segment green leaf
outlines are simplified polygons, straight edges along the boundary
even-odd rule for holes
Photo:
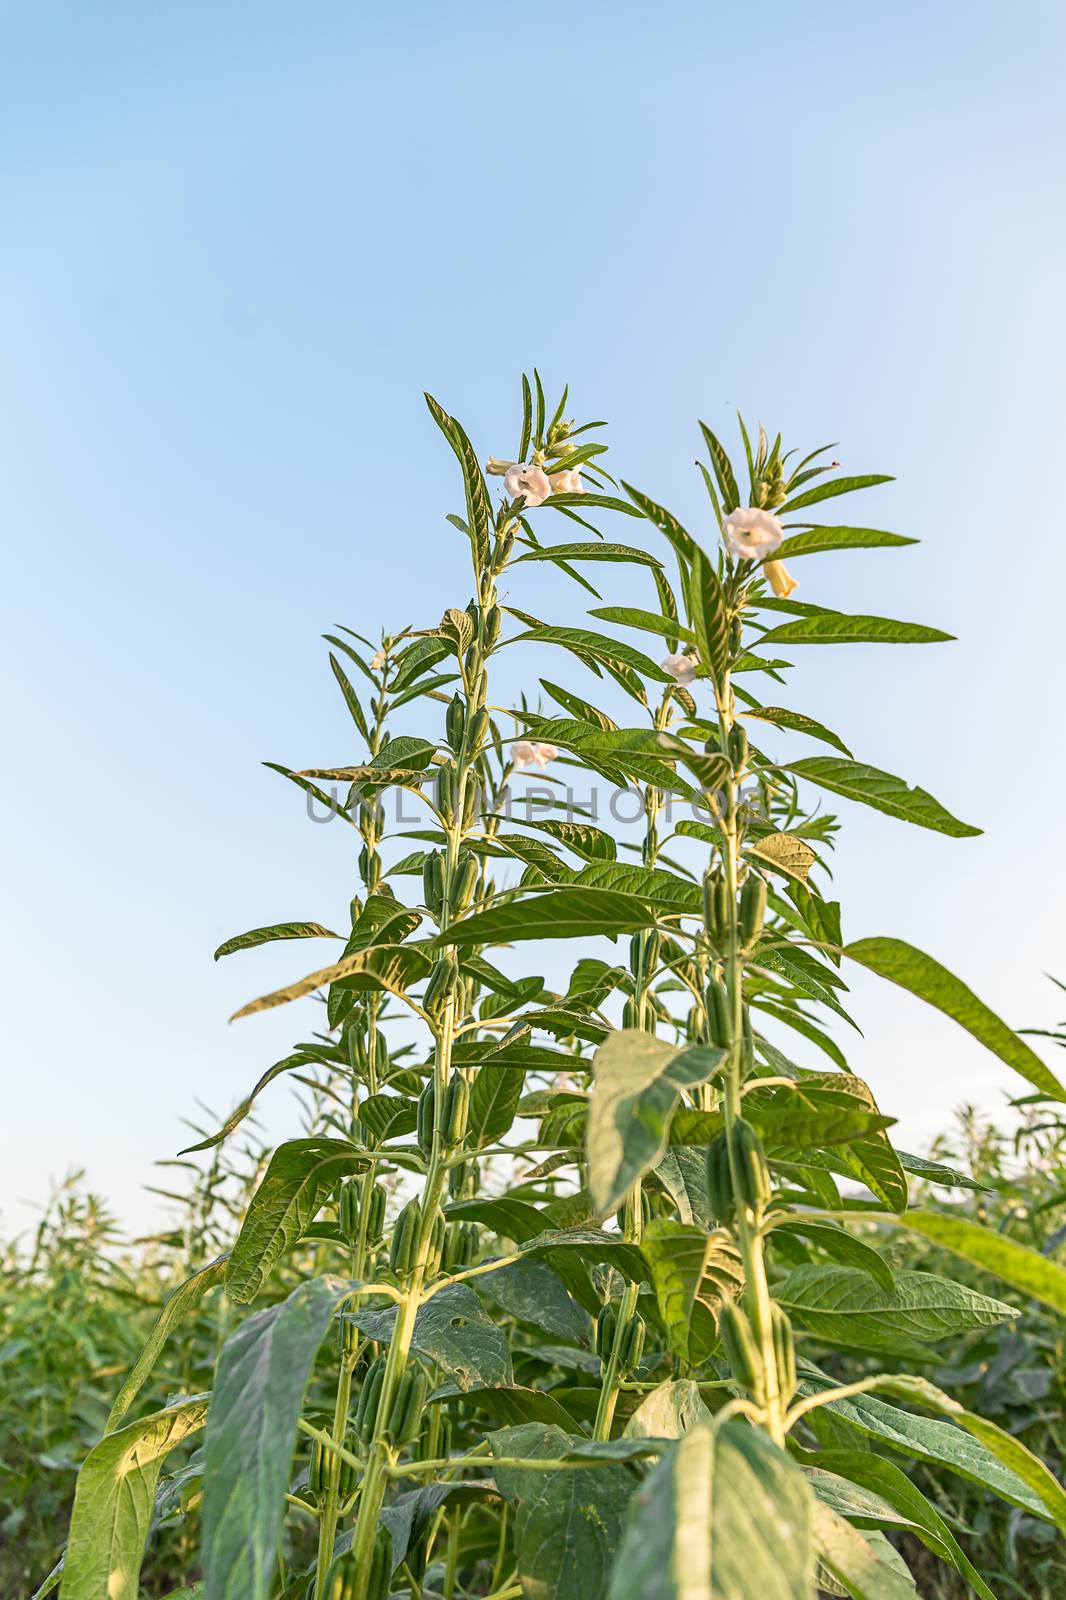
[[[508,1132],[514,1120],[522,1093],[525,1075],[521,1069],[496,1065],[489,1061],[482,1066],[475,1077],[470,1095],[468,1131],[472,1145],[479,1147],[496,1142]]]
[[[1045,1464],[1018,1439],[991,1422],[970,1412],[926,1379],[915,1376],[892,1376],[878,1379],[878,1388],[882,1391],[941,1412],[981,1443],[1016,1479],[1020,1479],[1042,1506],[1042,1513],[1066,1535],[1066,1490]]]
[[[214,953],[215,960],[238,950],[249,948],[273,941],[316,937],[337,938],[344,937],[314,922],[292,922],[257,928],[225,941]]]
[[[952,1018],[1029,1082],[1056,1101],[1066,1101],[1066,1090],[1030,1047],[957,978],[937,961],[904,941],[887,937],[872,937],[844,946],[844,954],[861,965],[908,990]]]
[[[607,606],[590,610],[589,615],[598,619],[662,636],[669,640],[684,640],[689,643],[695,643],[695,632],[671,617],[628,606]]]
[[[471,443],[461,425],[445,411],[433,397],[426,392],[425,398],[431,414],[450,444],[462,468],[466,498],[467,521],[475,559],[480,568],[487,561],[489,549],[489,532],[492,516],[487,487]]]
[[[697,640],[700,662],[705,666],[716,683],[721,684],[729,664],[731,649],[731,619],[721,583],[712,565],[703,551],[697,548],[694,552],[686,586],[689,611]]]
[[[776,560],[794,559],[802,555],[833,550],[905,546],[917,543],[917,539],[879,530],[839,526],[819,526],[785,538],[773,555]]]
[[[589,1318],[569,1293],[556,1273],[546,1261],[531,1258],[512,1262],[475,1280],[478,1290],[518,1321],[567,1341],[582,1345],[587,1343],[590,1325]]]
[[[634,1480],[628,1469],[621,1464],[545,1472],[498,1467],[494,1473],[502,1495],[515,1506],[514,1540],[519,1580],[528,1600],[603,1600],[613,1558],[621,1538]],[[497,1458],[558,1459],[568,1454],[575,1440],[558,1428],[537,1423],[497,1431],[489,1436],[490,1447]]]
[[[646,1260],[638,1247],[626,1241],[618,1233],[611,1233],[592,1227],[548,1229],[521,1244],[522,1253],[533,1255],[544,1254],[551,1260],[556,1252],[562,1253],[572,1250],[580,1251],[582,1260],[590,1262],[605,1262],[615,1267],[629,1282],[645,1281],[649,1276]]]
[[[906,1227],[1010,1284],[1017,1289],[1049,1306],[1066,1318],[1066,1269],[1051,1259],[1001,1233],[950,1212],[908,1211],[905,1220]]]
[[[616,725],[608,715],[571,692],[543,678],[539,681],[550,697],[574,718],[596,724],[603,731],[615,730]]]
[[[816,1501],[814,1519],[816,1545],[821,1562],[855,1600],[920,1600],[912,1578],[885,1556],[884,1552],[835,1511],[821,1501]]]
[[[640,1245],[649,1266],[659,1310],[671,1352],[685,1362],[697,1367],[707,1360],[718,1344],[719,1311],[724,1301],[736,1297],[743,1285],[743,1268],[739,1252],[727,1233],[720,1231],[709,1233],[703,1228],[658,1216],[646,1224]]]
[[[316,971],[292,984],[250,1002],[233,1014],[231,1021],[288,1003],[332,983],[343,983],[352,989],[385,989],[394,994],[405,995],[411,986],[428,976],[432,966],[431,959],[414,946],[373,945],[356,951],[330,966]]]
[[[618,1207],[634,1183],[660,1159],[666,1147],[670,1119],[683,1091],[707,1082],[720,1069],[725,1052],[704,1046],[676,1047],[641,1030],[625,1029],[612,1032],[595,1053],[586,1142],[590,1192],[597,1215],[605,1216]]]
[[[311,1367],[335,1311],[355,1286],[327,1276],[300,1284],[287,1299],[244,1320],[226,1342],[220,1355],[205,1442],[203,1529],[204,1600],[265,1600],[271,1592],[297,1426]]]
[[[799,1234],[841,1264],[867,1272],[882,1289],[889,1293],[893,1291],[894,1275],[887,1261],[872,1247],[841,1228],[798,1215],[776,1222],[770,1237],[771,1241],[778,1233]]]
[[[829,744],[850,758],[852,753],[839,737],[814,719],[800,713],[781,707],[752,706],[740,713],[744,718],[761,720],[791,731],[801,732]]]
[[[951,641],[954,636],[927,626],[873,616],[849,615],[832,612],[827,614],[803,617],[771,629],[759,640],[760,647],[770,643],[803,644],[868,643],[927,643]]]
[[[698,1384],[689,1378],[662,1382],[647,1395],[627,1420],[623,1432],[625,1437],[636,1439],[679,1439],[693,1427],[710,1419],[711,1414],[701,1397]]]
[[[276,1148],[262,1181],[252,1197],[226,1267],[226,1292],[235,1300],[245,1304],[255,1298],[280,1256],[301,1236],[341,1179],[366,1168],[367,1153],[342,1140],[318,1136],[289,1141]]]
[[[126,1377],[112,1406],[104,1427],[104,1435],[111,1434],[116,1429],[151,1372],[170,1333],[199,1302],[207,1292],[223,1281],[228,1255],[222,1255],[183,1281],[167,1299],[138,1357]]]
[[[799,495],[783,504],[775,513],[779,518],[805,506],[873,486],[893,481],[892,475],[862,475],[842,478],[825,482]]]
[[[224,1141],[247,1116],[260,1092],[279,1076],[298,1068],[312,1065],[315,1059],[299,1050],[270,1066],[260,1078],[248,1096],[237,1106],[218,1131],[191,1146],[178,1151],[179,1156],[202,1151],[213,1147]]]
[[[89,1453],[79,1471],[60,1586],[60,1600],[136,1600],[142,1561],[164,1455],[204,1425],[209,1397],[200,1394],[108,1433]]]
[[[806,1265],[795,1268],[775,1289],[775,1298],[810,1332],[823,1341],[853,1349],[912,1352],[923,1344],[968,1331],[1014,1320],[1019,1313],[1012,1307],[969,1288],[927,1272],[903,1271],[896,1274],[890,1291],[861,1269],[845,1266]]]
[[[515,636],[509,643],[531,640],[543,643],[553,643],[607,665],[624,666],[656,682],[670,682],[669,676],[651,659],[628,644],[585,629],[554,627],[540,627]]]
[[[732,511],[740,505],[739,492],[730,460],[725,450],[716,436],[706,424],[701,421],[699,425],[711,458],[711,462],[722,498],[723,508],[726,512]]]
[[[652,522],[667,539],[683,565],[693,560],[698,548],[692,538],[671,513],[623,480],[622,486],[638,508],[638,512]]]
[[[817,854],[805,840],[788,833],[772,833],[763,837],[747,847],[746,854],[767,865],[773,870],[790,879],[806,884],[811,869],[817,860]]]
[[[340,687],[350,714],[359,732],[368,745],[371,741],[371,737],[363,709],[354,688],[334,654],[330,652],[329,657],[331,668]]]
[[[754,1600],[814,1600],[812,1525],[816,1501],[800,1469],[760,1430],[736,1419],[721,1423],[709,1422],[694,1426],[660,1462],[634,1496],[607,1600]]]
[[[942,1164],[898,1150],[898,1155],[902,1169],[926,1182],[936,1184],[946,1187],[954,1187],[987,1192],[987,1186],[979,1183],[971,1177]]]
[[[889,815],[955,837],[974,836],[983,831],[956,819],[929,793],[919,787],[912,787],[897,777],[861,763],[834,757],[818,756],[805,758],[786,765],[785,769],[819,787],[868,805]]]
[[[655,567],[661,566],[661,562],[648,552],[622,544],[593,541],[583,541],[553,546],[538,546],[523,553],[512,564],[527,561],[589,560],[640,564]]]
[[[455,1283],[442,1288],[418,1309],[411,1340],[414,1352],[441,1368],[459,1391],[513,1384],[513,1375],[506,1335],[486,1314],[475,1294],[465,1283]],[[354,1323],[367,1337],[386,1345],[390,1340],[398,1312],[394,1305],[382,1310],[358,1310],[351,1316]]]
[[[497,905],[456,922],[439,934],[433,942],[439,946],[515,942],[533,939],[591,937],[637,931],[655,924],[656,909],[635,896],[606,890],[581,887],[559,887],[521,899]]]

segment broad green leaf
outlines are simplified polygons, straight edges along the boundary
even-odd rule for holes
[[[775,513],[779,518],[805,506],[873,486],[893,481],[892,475],[860,475],[831,480],[802,493],[783,504]]]
[[[908,1211],[905,1226],[1049,1306],[1066,1318],[1066,1269],[1048,1257],[1003,1234],[950,1212]]]
[[[455,1283],[438,1291],[418,1309],[410,1346],[420,1356],[440,1367],[459,1391],[514,1383],[506,1335],[486,1314],[474,1292],[464,1283]],[[386,1345],[390,1341],[398,1310],[392,1306],[381,1310],[358,1310],[351,1316],[354,1323],[367,1336]]]
[[[545,1472],[497,1467],[494,1474],[501,1493],[515,1506],[514,1540],[519,1580],[527,1600],[603,1600],[613,1559],[620,1541],[635,1480],[623,1464]],[[488,1439],[494,1455],[501,1458],[560,1458],[567,1454],[576,1441],[558,1428],[533,1423],[492,1433]]]
[[[900,1467],[872,1450],[820,1450],[815,1459],[822,1465],[880,1496],[908,1519],[920,1539],[940,1557],[951,1564],[967,1581],[981,1600],[997,1600],[959,1545],[946,1521]]]
[[[292,922],[257,928],[225,941],[214,953],[215,960],[239,950],[274,941],[315,937],[336,938],[344,937],[314,922]]]
[[[1066,1535],[1066,1490],[1045,1464],[1017,1438],[986,1419],[970,1412],[926,1379],[915,1376],[891,1376],[879,1379],[878,1388],[882,1391],[941,1412],[981,1443],[1015,1478],[1020,1479],[1042,1505],[1042,1513]]]
[[[240,1304],[252,1301],[262,1287],[279,1257],[302,1235],[342,1178],[364,1169],[367,1162],[366,1152],[342,1140],[318,1136],[289,1141],[276,1148],[262,1181],[252,1197],[228,1262],[225,1280],[227,1293]]]
[[[639,898],[671,912],[699,913],[702,908],[702,893],[699,885],[664,869],[617,862],[595,862],[578,870],[567,881],[575,886],[615,891]]]
[[[774,1238],[778,1233],[799,1234],[841,1264],[865,1271],[887,1292],[892,1292],[895,1277],[888,1262],[873,1247],[839,1227],[798,1215],[789,1217],[776,1223],[770,1237]]]
[[[561,1428],[567,1432],[576,1432],[580,1426],[579,1420],[550,1391],[518,1385],[505,1387],[497,1386],[471,1389],[462,1394],[463,1403],[484,1412],[498,1424],[516,1426],[529,1422],[535,1422]],[[546,1355],[550,1347],[537,1345],[537,1355]]]
[[[902,1169],[925,1182],[947,1187],[955,1187],[979,1191],[987,1190],[987,1186],[979,1183],[970,1176],[959,1172],[941,1163],[901,1151],[897,1151]]]
[[[540,546],[527,550],[511,564],[527,561],[548,560],[585,560],[632,563],[656,567],[661,566],[661,562],[648,552],[621,544],[591,541],[552,546]]]
[[[921,1600],[912,1578],[884,1554],[884,1547],[879,1547],[821,1500],[815,1504],[814,1525],[816,1545],[820,1561],[855,1600]]]
[[[578,856],[590,862],[614,861],[617,853],[617,845],[614,837],[591,824],[548,819],[540,821],[523,817],[513,817],[513,821],[527,827],[536,829],[555,839]]]
[[[838,749],[847,757],[851,759],[851,752],[839,737],[814,719],[803,714],[782,707],[750,706],[740,714],[745,718],[765,721],[787,730],[804,733]]]
[[[975,836],[982,831],[955,818],[926,790],[910,786],[899,778],[862,763],[840,758],[816,755],[786,765],[786,770],[822,788],[867,805],[893,817],[955,837]]]
[[[776,1300],[815,1337],[832,1344],[873,1351],[913,1351],[922,1345],[978,1328],[1011,1321],[1019,1315],[1014,1308],[954,1282],[928,1272],[904,1271],[895,1274],[893,1288],[889,1291],[863,1270],[846,1266],[805,1265],[795,1268],[774,1290]]]
[[[634,1183],[660,1159],[666,1147],[670,1119],[683,1091],[707,1082],[721,1067],[725,1052],[703,1046],[678,1048],[639,1029],[625,1029],[612,1032],[595,1053],[586,1145],[590,1190],[595,1211],[603,1217],[618,1207]]]
[[[183,1281],[166,1300],[140,1353],[126,1377],[112,1406],[104,1427],[105,1436],[116,1429],[146,1380],[171,1332],[200,1301],[207,1292],[223,1281],[228,1255],[222,1255]]]
[[[834,1418],[877,1442],[939,1469],[945,1468],[1027,1511],[1047,1517],[1047,1508],[1041,1499],[1011,1467],[1005,1466],[987,1446],[954,1424],[913,1414],[891,1405],[873,1395],[863,1394],[852,1399],[828,1402],[825,1408]],[[828,1387],[831,1381],[822,1377],[817,1387]],[[821,1412],[815,1411],[809,1415],[816,1420]]]
[[[335,1278],[319,1278],[300,1284],[285,1300],[245,1319],[228,1339],[220,1355],[205,1442],[203,1529],[204,1600],[265,1600],[271,1592],[297,1426],[311,1367],[335,1311],[354,1286]]]
[[[799,1467],[760,1430],[736,1419],[720,1424],[708,1421],[690,1429],[645,1480],[631,1503],[625,1534],[613,1571],[608,1600],[782,1600],[815,1600],[812,1532],[815,1498]]]
[[[745,1097],[744,1112],[769,1146],[810,1146],[845,1144],[855,1140],[868,1140],[894,1120],[881,1115],[868,1087],[863,1080],[846,1073],[806,1074],[793,1088],[781,1087],[769,1090],[754,1089]]]
[[[811,869],[817,859],[816,853],[806,841],[790,833],[772,833],[763,837],[747,847],[746,854],[786,877],[805,884]]]
[[[628,1281],[641,1282],[648,1278],[650,1272],[640,1248],[624,1240],[620,1234],[603,1231],[593,1227],[548,1229],[521,1244],[522,1253],[533,1255],[544,1254],[552,1261],[556,1254],[562,1255],[568,1251],[580,1251],[582,1261],[589,1263],[604,1262],[614,1266]]]
[[[581,1344],[587,1343],[590,1325],[588,1316],[568,1292],[560,1278],[546,1261],[530,1258],[509,1263],[474,1280],[477,1289],[515,1319],[565,1340]]]
[[[414,1130],[418,1118],[414,1102],[393,1094],[378,1093],[367,1097],[359,1106],[358,1121],[371,1135],[373,1143],[380,1144],[391,1138],[408,1134]]]
[[[559,887],[522,899],[495,905],[486,910],[460,920],[439,934],[434,942],[438,945],[496,944],[546,938],[594,937],[634,931],[654,925],[658,911],[636,896],[593,888]]]
[[[886,937],[875,937],[858,941],[844,947],[844,954],[879,975],[907,989],[953,1019],[1043,1093],[1058,1101],[1066,1101],[1066,1090],[1033,1050],[994,1013],[964,984],[937,961],[904,941]]]
[[[667,1218],[653,1218],[645,1227],[641,1243],[642,1254],[648,1262],[660,1314],[672,1354],[695,1367],[706,1361],[718,1344],[719,1313],[724,1300],[736,1297],[743,1285],[743,1267],[738,1250],[725,1231],[711,1232]]]
[[[328,984],[343,983],[352,988],[369,989],[379,988],[403,996],[411,986],[428,976],[433,963],[422,951],[412,946],[372,945],[356,951],[330,966],[316,971],[301,980],[252,1001],[233,1014],[231,1021],[275,1007],[305,996]]]
[[[662,1382],[647,1395],[627,1420],[623,1431],[625,1437],[637,1439],[679,1439],[693,1427],[710,1419],[711,1414],[701,1397],[698,1384],[689,1378]]]
[[[847,615],[831,612],[824,615],[803,617],[771,629],[760,638],[759,647],[771,643],[785,644],[886,643],[926,643],[951,641],[954,636],[927,626],[873,616]]]
[[[468,1132],[472,1145],[481,1146],[494,1143],[504,1136],[512,1125],[522,1093],[525,1075],[523,1070],[512,1067],[495,1065],[489,1060],[479,1070],[474,1080],[470,1095]]]
[[[879,530],[841,526],[814,526],[803,532],[786,537],[773,555],[776,560],[794,559],[802,555],[840,549],[851,549],[908,546],[920,542],[913,538]]]
[[[201,1394],[108,1433],[89,1453],[79,1470],[59,1591],[60,1600],[136,1600],[139,1590],[139,1576],[164,1455],[204,1425],[209,1397]]]

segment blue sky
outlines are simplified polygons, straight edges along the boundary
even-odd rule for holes
[[[348,830],[308,826],[297,795],[258,763],[351,760],[355,755],[318,635],[329,626],[423,625],[468,597],[458,541],[442,518],[459,504],[453,467],[420,399],[427,387],[464,420],[481,454],[514,450],[518,371],[536,362],[554,388],[569,380],[578,412],[609,418],[614,466],[700,528],[707,519],[694,461],[698,417],[729,433],[735,405],[807,448],[832,438],[848,470],[895,472],[898,482],[868,495],[862,520],[918,536],[916,549],[806,561],[800,598],[941,625],[960,637],[952,646],[800,652],[787,700],[836,726],[860,756],[925,786],[986,834],[956,843],[850,807],[836,869],[850,935],[896,933],[939,955],[1014,1023],[1046,1024],[1060,1013],[1042,970],[1062,971],[1062,653],[1063,219],[1062,6],[766,4],[756,13],[711,5],[423,6],[54,3],[0,3],[0,519],[6,550],[2,591],[5,1130],[0,1206],[10,1227],[75,1163],[139,1226],[157,1214],[140,1187],[182,1141],[179,1119],[198,1097],[223,1113],[314,1018],[284,1011],[226,1028],[235,1005],[307,969],[293,948],[210,961],[225,936],[279,918],[341,918],[355,880]],[[1023,1086],[965,1035],[872,978],[853,987],[866,1036],[853,1055],[916,1149],[969,1097],[992,1109]],[[515,603],[577,623],[583,596],[533,573]],[[548,658],[504,654],[503,689],[533,687]],[[294,1127],[293,1103],[278,1084],[265,1113],[271,1132]],[[604,596],[639,593],[627,577]]]

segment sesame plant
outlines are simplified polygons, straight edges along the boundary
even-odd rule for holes
[[[838,823],[817,808],[826,792],[957,839],[976,832],[927,793],[854,757],[840,736],[802,712],[771,703],[799,646],[942,641],[937,629],[797,602],[789,566],[813,554],[906,545],[901,535],[809,519],[830,501],[879,483],[741,428],[743,475],[705,427],[707,516],[692,533],[648,495],[607,475],[598,422],[576,427],[525,379],[517,455],[481,461],[463,428],[430,397],[429,410],[459,466],[454,606],[373,646],[349,629],[331,636],[333,668],[357,741],[350,763],[279,772],[354,829],[360,887],[343,934],[321,923],[285,922],[228,940],[220,955],[276,940],[338,940],[334,959],[238,1011],[240,1017],[317,996],[316,1038],[272,1067],[207,1145],[229,1137],[273,1078],[326,1065],[329,1103],[322,1128],[276,1147],[229,1251],[191,1276],[169,1301],[123,1389],[123,1410],[82,1465],[60,1585],[61,1600],[133,1600],[156,1498],[199,1431],[202,1600],[440,1600],[811,1600],[819,1592],[879,1600],[918,1594],[897,1546],[904,1533],[989,1600],[938,1486],[955,1478],[1064,1532],[1066,1492],[1023,1442],[909,1369],[958,1337],[1016,1319],[1017,1307],[973,1285],[975,1267],[1059,1313],[1066,1311],[1066,1270],[968,1214],[908,1207],[910,1182],[965,1188],[967,1173],[896,1150],[886,1115],[837,1042],[854,964],[944,1011],[1051,1102],[1066,1092],[1039,1056],[936,960],[896,937],[845,939],[827,868]],[[234,1308],[210,1390],[137,1415],[137,1385],[208,1292]],[[521,608],[523,571],[536,562],[593,592],[587,570],[635,568],[648,584],[648,607],[596,604],[588,627],[546,622]],[[571,669],[541,680],[545,701],[508,709],[493,685],[498,656],[531,645]],[[571,798],[570,781],[641,799],[636,839]],[[936,1246],[936,1270],[898,1266],[904,1236]],[[315,1269],[280,1300],[270,1286],[296,1252]],[[530,771],[548,799],[525,811],[512,800]],[[385,803],[399,792],[418,813],[413,826]],[[793,736],[821,753],[787,754]],[[607,540],[604,516],[631,542]]]

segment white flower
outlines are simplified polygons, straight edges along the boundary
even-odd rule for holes
[[[763,569],[764,573],[770,584],[774,594],[780,598],[787,598],[797,586],[797,581],[793,579],[784,563],[775,560],[765,562]]]
[[[783,531],[781,522],[770,513],[757,508],[739,507],[727,514],[722,531],[727,548],[733,556],[747,560],[755,560],[772,555],[782,541]]]
[[[579,466],[569,469],[557,471],[549,475],[549,480],[552,492],[556,494],[567,493],[582,494],[586,492],[582,482]]]
[[[688,688],[695,679],[699,665],[698,658],[694,655],[680,654],[670,654],[660,664],[663,670],[669,674],[682,688]]]
[[[380,650],[371,660],[370,665],[373,670],[378,671],[383,667],[386,657],[385,650]]]
[[[542,468],[534,464],[530,465],[515,463],[506,473],[504,477],[505,488],[509,497],[513,499],[524,496],[527,507],[540,506],[551,494],[551,483]]]
[[[513,766],[518,770],[534,764],[543,769],[558,753],[555,746],[545,743],[535,743],[524,740],[512,743],[510,755]]]

